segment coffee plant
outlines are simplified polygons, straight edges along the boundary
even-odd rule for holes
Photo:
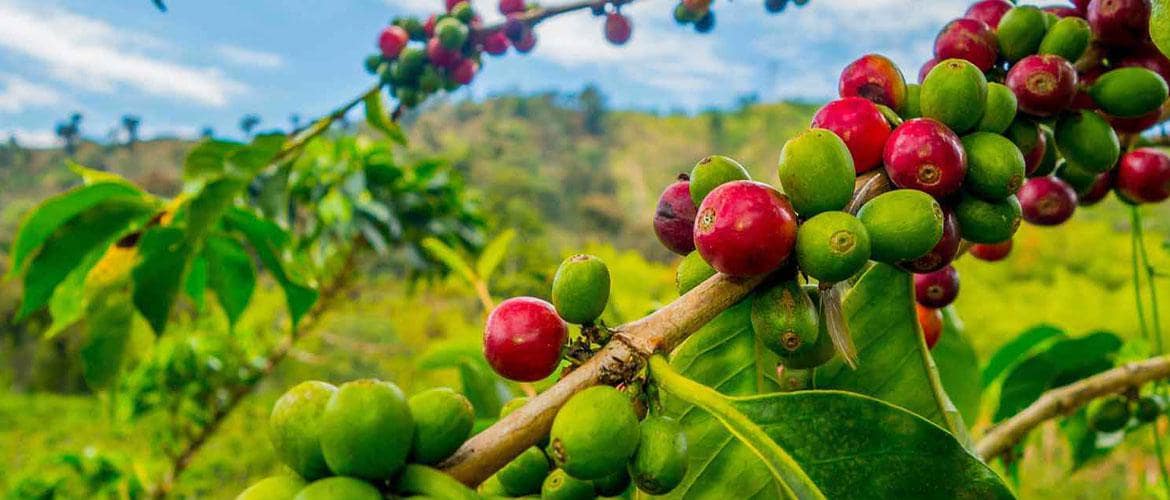
[[[457,178],[437,161],[400,165],[391,143],[406,144],[395,120],[434,93],[470,84],[488,55],[533,50],[536,24],[552,16],[588,9],[603,20],[604,38],[618,46],[630,40],[633,25],[620,8],[634,0],[600,0],[547,8],[500,0],[504,23],[485,26],[467,2],[448,1],[443,14],[392,20],[365,65],[380,80],[372,89],[301,131],[258,135],[248,145],[209,139],[186,159],[183,194],[163,200],[112,174],[76,168],[85,185],[48,200],[29,214],[14,244],[11,270],[25,283],[21,315],[49,308],[56,331],[84,322],[83,366],[90,386],[124,394],[131,416],[160,411],[181,417],[170,440],[173,467],[156,487],[117,481],[128,496],[163,495],[225,415],[271,371],[355,272],[354,255],[368,247],[415,278],[450,269],[476,289],[486,315],[482,349],[439,351],[419,364],[435,368],[459,366],[464,392],[432,388],[409,397],[391,381],[302,382],[279,398],[266,425],[276,454],[292,473],[261,480],[239,495],[242,499],[591,497],[661,495],[686,498],[1011,498],[1014,492],[992,466],[997,459],[1012,478],[1023,438],[1040,423],[1058,417],[1079,466],[1108,452],[1125,434],[1149,427],[1163,457],[1156,422],[1165,409],[1170,360],[1163,351],[1152,267],[1145,249],[1139,206],[1170,199],[1170,155],[1143,144],[1142,132],[1164,121],[1170,112],[1170,7],[1146,0],[1095,0],[1049,9],[982,0],[942,28],[916,84],[882,54],[866,54],[842,69],[838,99],[821,107],[807,130],[777,146],[779,187],[757,181],[732,157],[709,155],[664,190],[652,219],[657,239],[682,258],[677,271],[679,299],[630,324],[608,325],[599,319],[611,298],[611,270],[596,255],[571,256],[556,270],[549,302],[532,296],[493,301],[485,286],[507,243],[483,246],[482,221]],[[1133,207],[1133,272],[1143,337],[1153,340],[1152,352],[1123,356],[1121,339],[1106,331],[1076,337],[1047,326],[1026,331],[998,351],[980,374],[951,305],[961,289],[953,261],[967,254],[991,262],[1006,258],[1019,224],[1057,225],[1110,194]],[[260,268],[272,277],[286,298],[288,334],[244,340],[199,330],[236,328],[247,311]],[[359,103],[385,141],[318,137]],[[992,428],[976,441],[965,424],[977,414],[981,391],[995,383],[1001,388]],[[715,26],[711,1],[685,0],[674,9],[675,19],[703,33]],[[136,328],[162,337],[149,359],[131,364],[127,347]],[[519,383],[527,396],[508,401],[509,388],[496,376]],[[788,2],[767,0],[766,11],[781,12]],[[384,108],[383,88],[397,101],[393,112]],[[483,249],[474,267],[460,255]]]

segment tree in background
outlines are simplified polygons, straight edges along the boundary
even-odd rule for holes
[[[122,115],[121,121],[122,127],[125,131],[127,135],[125,146],[132,149],[139,140],[139,129],[141,122],[141,118],[132,114]]]
[[[245,135],[250,137],[255,129],[261,122],[261,118],[255,114],[247,114],[241,118],[239,125],[240,129]]]
[[[75,154],[78,145],[81,138],[80,124],[83,118],[83,114],[74,112],[65,122],[58,122],[55,129],[56,134],[64,143],[64,148],[67,155],[71,156]]]

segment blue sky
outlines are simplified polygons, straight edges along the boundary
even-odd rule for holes
[[[206,125],[223,135],[237,134],[239,117],[254,112],[263,118],[262,127],[285,127],[292,112],[311,118],[350,98],[372,81],[361,68],[362,58],[373,51],[376,34],[395,14],[427,14],[441,8],[442,0],[168,0],[170,12],[160,13],[146,0],[0,0],[0,134],[14,133],[27,145],[53,144],[52,125],[72,111],[84,113],[83,131],[90,137],[104,137],[124,113],[141,115],[143,136],[193,135]],[[537,27],[538,47],[530,54],[489,58],[475,83],[454,96],[480,98],[503,91],[576,90],[587,82],[598,82],[615,107],[667,110],[729,105],[743,94],[754,93],[764,100],[832,98],[839,68],[867,51],[890,55],[911,79],[929,55],[934,34],[947,20],[961,15],[967,2],[958,0],[813,0],[801,9],[791,6],[781,15],[766,15],[760,0],[716,1],[717,26],[713,33],[701,36],[671,21],[672,0],[640,0],[624,9],[634,22],[633,38],[625,47],[611,47],[602,39],[602,22],[585,11],[556,18]],[[493,0],[472,0],[489,21],[498,18]]]

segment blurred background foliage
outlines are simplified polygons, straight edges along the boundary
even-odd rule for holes
[[[493,300],[518,295],[546,296],[557,264],[572,253],[588,252],[608,262],[615,283],[605,322],[615,325],[641,316],[674,299],[674,258],[655,241],[650,223],[658,194],[676,176],[710,153],[737,157],[757,179],[776,183],[775,163],[782,141],[807,125],[815,103],[761,104],[746,96],[736,109],[715,109],[694,115],[609,110],[597,89],[587,87],[577,94],[500,95],[481,102],[438,102],[403,121],[411,147],[395,147],[362,130],[335,130],[331,139],[315,143],[283,174],[295,189],[272,198],[261,180],[249,190],[269,215],[313,203],[324,211],[311,218],[323,232],[334,228],[330,205],[368,203],[367,195],[347,196],[345,182],[296,184],[297,173],[307,168],[348,176],[360,171],[371,194],[390,206],[395,217],[419,217],[414,208],[428,206],[453,215],[436,219],[429,231],[471,264],[492,238],[514,230],[498,268],[482,281]],[[134,497],[145,481],[162,474],[169,450],[183,435],[176,418],[198,420],[201,406],[223,399],[223,384],[191,384],[191,380],[246,378],[261,356],[283,336],[284,300],[277,283],[262,277],[247,312],[232,330],[223,314],[192,315],[155,343],[146,332],[134,345],[153,354],[132,368],[116,389],[97,399],[86,389],[78,360],[78,344],[68,335],[42,338],[50,319],[43,313],[15,323],[20,284],[12,280],[0,282],[0,454],[0,491],[19,499],[55,492],[68,499],[92,491],[111,497]],[[486,309],[473,283],[455,273],[442,273],[417,236],[394,231],[395,220],[359,209],[351,211],[377,228],[387,251],[357,261],[354,283],[252,397],[247,397],[200,453],[174,490],[177,497],[230,498],[251,480],[278,468],[263,430],[273,399],[295,382],[311,378],[336,382],[371,376],[395,381],[408,392],[461,382],[457,369],[420,369],[419,360],[439,345],[477,345]],[[955,305],[981,362],[1020,331],[1037,324],[1052,324],[1074,335],[1105,329],[1131,341],[1139,337],[1131,282],[1128,208],[1113,200],[1080,211],[1070,223],[1056,228],[1023,227],[1009,260],[995,264],[961,258],[962,293]],[[1069,449],[1052,424],[1035,433],[1019,465],[1023,498],[1147,498],[1157,468],[1144,436],[1069,476]],[[0,254],[6,254],[20,217],[39,201],[78,183],[61,150],[32,150],[6,146],[0,159]],[[195,143],[177,140],[141,140],[132,148],[112,148],[82,140],[73,158],[79,163],[116,172],[163,196],[180,192],[182,160]],[[1144,208],[1151,258],[1156,268],[1170,273],[1170,211],[1164,206]],[[995,388],[986,397],[975,431],[989,425]],[[377,184],[397,181],[402,189],[379,195]],[[304,250],[316,259],[327,259],[331,247]],[[1164,307],[1170,288],[1164,278],[1159,284]],[[378,251],[377,238],[365,238]]]

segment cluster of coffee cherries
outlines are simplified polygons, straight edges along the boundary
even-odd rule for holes
[[[276,454],[293,473],[265,478],[238,495],[238,500],[324,500],[328,499],[381,500],[387,491],[397,495],[430,494],[436,489],[463,488],[456,481],[430,468],[452,454],[472,434],[475,418],[472,405],[464,396],[448,388],[429,389],[407,398],[395,383],[364,378],[336,386],[320,381],[306,381],[291,388],[277,400],[270,415],[269,432]]]
[[[1129,394],[1102,399],[1094,401],[1089,407],[1089,427],[1095,431],[1107,434],[1125,431],[1129,432],[1143,425],[1154,422],[1163,411],[1163,405],[1159,398],[1152,396],[1138,396],[1136,389]]]
[[[715,23],[715,15],[711,8],[712,0],[682,0],[675,8],[673,12],[673,18],[680,25],[691,25],[696,33],[707,33],[714,29]],[[789,3],[799,7],[806,5],[810,0],[764,0],[764,7],[767,13],[776,14],[785,10]]]
[[[365,63],[367,71],[378,76],[403,107],[415,107],[437,91],[452,91],[471,82],[482,67],[484,53],[494,56],[503,56],[511,46],[517,53],[526,54],[534,49],[537,39],[526,15],[538,6],[526,4],[524,0],[500,0],[498,7],[506,20],[498,26],[486,26],[467,0],[446,0],[446,13],[430,15],[425,21],[414,17],[397,17],[380,33],[377,40],[378,52],[367,57]],[[600,0],[591,7],[594,14],[605,17],[604,32],[606,39],[617,45],[625,44],[631,37],[632,27],[630,19],[620,13],[621,0]]]
[[[647,416],[631,398],[633,394],[608,386],[595,386],[575,394],[556,414],[547,440],[529,448],[480,485],[480,494],[507,497],[526,497],[538,494],[542,499],[575,500],[623,496],[633,487],[648,495],[667,494],[680,484],[688,469],[687,442],[686,435],[676,420],[662,416]],[[527,402],[526,398],[517,398],[505,406],[501,413],[501,419]]]
[[[641,401],[638,384],[623,384],[625,391],[607,386],[594,386],[575,395],[556,414],[546,445],[529,448],[482,485],[482,493],[516,497],[538,494],[543,498],[572,499],[621,495],[632,485],[643,492],[657,495],[671,492],[684,478],[688,464],[686,439],[678,423],[667,417],[644,415],[634,400]],[[504,300],[488,316],[484,336],[484,354],[491,367],[500,375],[513,381],[534,382],[552,375],[565,358],[572,364],[582,362],[611,337],[599,320],[609,301],[611,278],[604,261],[592,255],[575,255],[562,262],[554,277],[550,303],[534,297],[517,297]],[[522,397],[504,407],[502,418],[527,401]],[[581,325],[581,334],[569,339],[568,323]]]
[[[734,276],[766,275],[788,265],[821,286],[850,279],[872,259],[915,272],[915,293],[928,345],[933,346],[942,330],[940,309],[952,303],[958,292],[958,275],[950,265],[966,239],[975,257],[993,261],[1005,258],[1021,219],[1037,225],[1057,225],[1071,218],[1077,205],[1095,203],[1112,189],[1127,203],[1153,203],[1170,197],[1170,157],[1156,149],[1140,148],[1122,155],[1119,134],[1129,136],[1159,121],[1169,92],[1164,75],[1148,67],[1170,66],[1148,39],[1149,1],[1098,0],[1049,12],[1000,0],[984,0],[972,6],[965,17],[950,22],[936,38],[935,57],[922,71],[920,84],[907,84],[899,68],[886,56],[867,54],[845,67],[839,81],[840,97],[815,113],[810,128],[784,144],[778,165],[782,191],[751,179],[744,167],[728,157],[706,158],[662,193],[655,218],[655,232],[667,248],[686,257],[679,267],[680,290],[717,271]],[[814,315],[799,283],[781,282],[757,295],[752,317],[759,336],[785,360],[806,366],[804,355],[821,347]],[[854,215],[846,210],[853,196],[856,176],[878,169],[895,189],[868,200]],[[1071,61],[1096,73],[1082,78]],[[828,347],[814,362],[832,356]]]

